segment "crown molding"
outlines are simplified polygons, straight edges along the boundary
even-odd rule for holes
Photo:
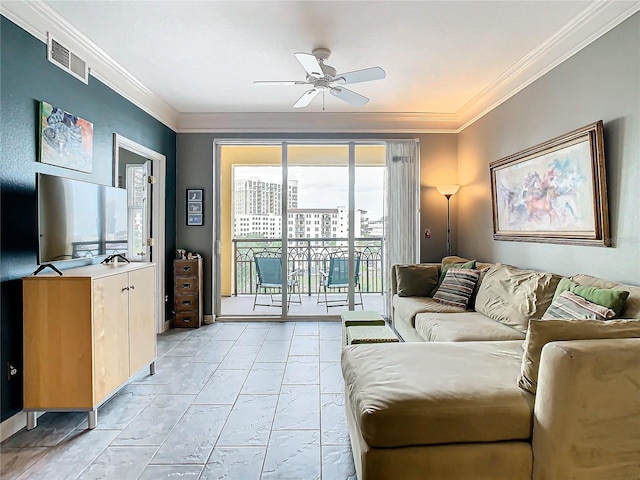
[[[524,57],[468,102],[455,113],[402,113],[372,112],[337,113],[319,112],[252,113],[244,112],[212,113],[180,113],[139,81],[105,52],[41,0],[0,1],[0,13],[44,43],[49,31],[86,60],[92,76],[170,128],[180,133],[208,132],[225,133],[343,133],[458,133],[479,119],[564,61],[640,10],[640,0],[594,0],[576,17]]]
[[[412,113],[364,113],[308,112],[274,113],[257,112],[255,113],[243,112],[230,113],[184,113],[179,116],[177,132],[182,133],[412,133],[455,133],[457,129],[457,120],[454,114]]]
[[[159,121],[174,130],[177,122],[178,112],[162,99],[145,86],[92,41],[70,24],[47,4],[40,0],[23,0],[8,2],[0,2],[0,13],[38,39],[46,44],[48,31],[86,61],[91,75]]]
[[[582,12],[540,45],[530,52],[456,112],[459,123],[458,131],[461,131],[566,60],[640,10],[640,1],[594,0]]]

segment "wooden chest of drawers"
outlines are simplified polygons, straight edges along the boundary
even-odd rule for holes
[[[174,289],[175,315],[172,324],[173,328],[197,328],[202,325],[203,315],[202,286],[202,258],[197,259],[178,259],[174,260]]]

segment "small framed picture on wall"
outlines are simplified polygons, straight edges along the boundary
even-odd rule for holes
[[[201,214],[202,212],[202,202],[188,202],[188,206],[187,206],[189,214]]]
[[[187,218],[187,225],[190,226],[202,226],[203,224],[203,216],[200,214],[189,214]]]
[[[187,189],[187,201],[190,202],[202,202],[203,200],[203,190],[201,189]]]
[[[203,189],[187,189],[186,196],[186,216],[187,220],[186,222],[187,226],[203,226]]]

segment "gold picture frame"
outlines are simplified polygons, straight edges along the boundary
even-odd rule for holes
[[[563,135],[490,163],[493,221],[493,236],[494,240],[599,246],[610,246],[603,131],[603,121],[598,121]]]

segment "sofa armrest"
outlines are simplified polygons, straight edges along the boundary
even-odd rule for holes
[[[397,284],[396,267],[399,266],[409,265],[410,264],[394,264],[391,268],[390,276],[391,276],[390,280],[391,290],[391,298],[397,294]],[[410,265],[420,266],[431,267],[436,266],[440,272],[441,263],[421,263],[419,264],[412,264]]]
[[[622,339],[558,341],[547,344],[542,350],[537,393],[535,400],[533,434],[534,480],[576,478],[583,480],[640,478],[640,338]]]

